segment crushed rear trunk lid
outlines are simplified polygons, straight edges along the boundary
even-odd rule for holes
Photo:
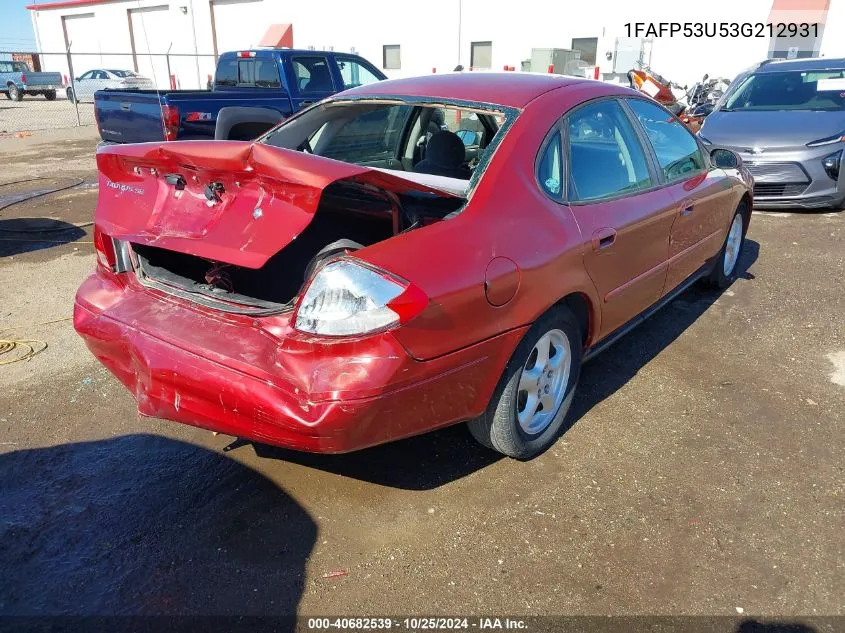
[[[461,199],[457,195],[379,170],[267,145],[218,141],[183,141],[178,143],[152,143],[104,146],[96,153],[101,185],[95,221],[106,234],[125,241],[164,248],[213,260],[250,268],[258,268],[298,236],[312,220],[319,204],[322,191],[335,181],[346,180],[395,193],[419,193]]]
[[[359,166],[304,153],[259,144],[201,141],[176,143],[105,146],[97,154],[101,185],[95,221],[102,232],[133,249],[139,279],[150,286],[224,310],[271,311],[290,304],[304,282],[303,274],[312,256],[328,243],[339,239],[365,246],[393,237],[399,231],[400,217],[419,204],[441,216],[460,207],[465,200],[455,189],[445,190],[442,183],[411,180],[384,170]]]

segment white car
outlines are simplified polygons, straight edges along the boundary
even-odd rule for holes
[[[92,69],[76,78],[66,92],[69,101],[92,102],[94,93],[98,90],[110,88],[115,89],[157,89],[153,81],[130,70],[104,69]]]

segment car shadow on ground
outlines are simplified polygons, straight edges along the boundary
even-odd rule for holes
[[[637,374],[641,369],[674,341],[721,297],[724,291],[714,290],[695,284],[626,336],[583,367],[577,391],[565,430],[571,428],[595,406],[616,392]],[[750,269],[759,256],[759,243],[746,239],[737,268],[736,279],[732,285],[755,279]]]
[[[132,616],[157,615],[294,615],[305,584],[305,565],[318,535],[315,521],[291,497],[264,476],[219,453],[179,441],[152,435],[128,435],[119,438],[15,451],[0,455],[0,590],[0,629],[17,621],[22,630],[37,630],[39,622],[8,616],[105,615]],[[85,630],[130,630],[135,618],[126,618],[115,627],[97,626],[96,617]],[[201,622],[185,630],[202,630]]]
[[[464,425],[457,425],[446,429],[344,455],[320,455],[303,453],[265,445],[253,445],[259,457],[283,460],[361,480],[401,489],[424,490],[435,488],[470,474],[502,459],[501,454],[482,448],[471,438]],[[722,294],[694,286],[603,354],[584,366],[580,382],[564,432],[570,428],[596,405],[614,393],[625,384],[647,363],[671,343],[713,304]],[[749,270],[758,257],[759,243],[746,239],[737,275],[739,281],[754,279]]]
[[[816,633],[817,629],[805,623],[785,621],[768,621],[764,622],[753,619],[749,619],[741,622],[737,628],[735,633]]]
[[[0,220],[0,258],[12,256],[54,247],[76,241],[86,236],[86,232],[78,226],[64,221],[51,218],[10,218]]]

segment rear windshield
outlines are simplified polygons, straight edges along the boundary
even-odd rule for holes
[[[721,111],[760,111],[793,110],[834,111],[845,110],[845,69],[833,69],[835,70],[767,72],[753,74],[746,78],[733,94],[729,97]]]
[[[139,77],[135,72],[127,70],[108,70],[109,73],[118,77],[122,78],[135,77]]]
[[[305,152],[355,164],[469,180],[479,165],[485,163],[501,136],[500,131],[508,116],[504,110],[472,108],[457,105],[416,103],[412,101],[391,102],[343,101],[329,102],[306,111],[267,134],[263,140],[266,144]]]

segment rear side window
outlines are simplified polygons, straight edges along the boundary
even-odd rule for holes
[[[215,83],[216,86],[236,86],[238,79],[238,66],[237,59],[232,58],[225,60],[221,60],[217,68]]]
[[[569,185],[569,198],[576,201],[586,201],[599,200],[637,192],[652,186],[645,152],[629,120],[619,103],[613,100],[604,100],[580,108],[567,118],[570,174]]]
[[[326,58],[317,56],[313,57],[297,57],[292,59],[292,63],[299,91],[303,95],[319,93],[334,92],[334,85]]]
[[[642,126],[654,150],[666,181],[672,182],[686,178],[699,172],[705,168],[704,159],[697,142],[689,131],[674,117],[658,106],[641,99],[630,99],[628,103]]]
[[[542,188],[551,196],[557,198],[561,196],[563,177],[561,155],[561,142],[560,133],[556,132],[544,151],[538,167],[538,180]]]

